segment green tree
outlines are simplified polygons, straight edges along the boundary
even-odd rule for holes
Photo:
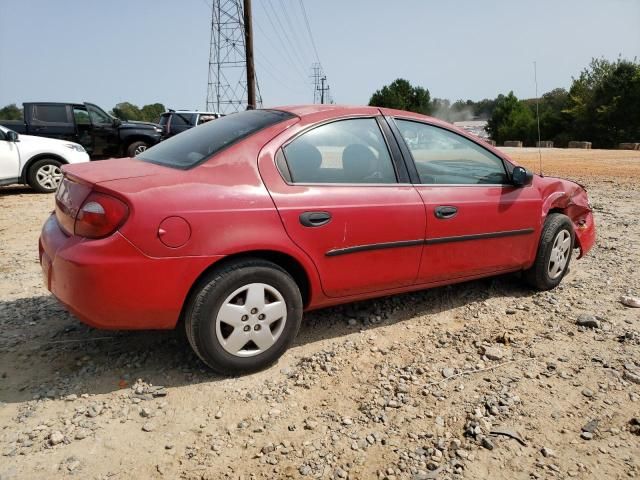
[[[391,108],[409,111],[424,114],[431,114],[431,106],[429,90],[419,86],[412,86],[410,82],[404,79],[397,79],[389,85],[383,87],[372,95],[368,105],[373,106]]]
[[[512,91],[507,96],[499,95],[496,100],[496,104],[491,117],[488,121],[487,130],[491,136],[498,144],[502,143],[506,140],[520,140],[527,144],[534,143],[536,135],[535,118],[530,109],[525,102],[519,101]]]
[[[122,120],[142,120],[142,113],[139,107],[131,103],[127,102],[123,102],[117,104],[112,110],[112,114],[118,118]]]
[[[488,120],[491,116],[495,107],[497,99],[484,99],[474,103],[473,107],[474,111],[474,116],[479,119]]]
[[[542,140],[552,140],[555,146],[566,146],[571,137],[571,118],[566,111],[569,100],[569,94],[564,88],[557,88],[542,95],[538,102],[538,106],[540,127],[540,136]],[[535,119],[537,113],[535,99],[530,99],[525,101]]]
[[[615,66],[594,88],[589,109],[593,124],[592,140],[597,146],[612,148],[621,142],[640,141],[640,64],[627,61],[619,61]]]
[[[21,108],[19,108],[15,103],[7,105],[0,110],[0,119],[9,120],[22,120],[23,116],[23,112]]]
[[[569,91],[569,101],[565,111],[571,119],[571,133],[575,139],[591,141],[596,147],[605,148],[615,147],[621,141],[637,141],[640,136],[640,63],[619,58],[614,62],[601,58],[596,58],[575,78]]]
[[[151,104],[145,105],[141,108],[141,114],[142,120],[149,122],[158,122],[161,114],[165,112],[166,110],[165,106],[160,103]]]

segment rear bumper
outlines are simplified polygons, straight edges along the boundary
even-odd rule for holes
[[[105,239],[89,240],[75,236],[67,236],[60,228],[55,216],[51,215],[43,227],[39,243],[40,259],[45,285],[61,303],[84,323],[100,329],[169,329],[175,327],[190,288],[201,273],[210,265],[222,257],[199,257],[153,258],[143,254],[118,232]]]
[[[579,259],[588,253],[595,243],[596,239],[596,230],[594,218],[592,212],[589,212],[584,218],[584,222],[580,225],[576,225],[575,230],[577,244],[580,250]]]

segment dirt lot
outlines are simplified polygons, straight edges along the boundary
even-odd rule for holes
[[[572,263],[571,273],[555,291],[534,294],[513,275],[309,313],[295,345],[272,369],[240,378],[222,378],[207,371],[190,350],[183,336],[174,332],[100,332],[81,325],[58,305],[42,286],[36,252],[39,228],[53,205],[53,196],[35,194],[24,188],[4,188],[0,193],[0,478],[70,478],[105,479],[148,478],[218,479],[223,478],[376,478],[606,479],[640,478],[640,408],[640,309],[625,307],[618,300],[622,294],[640,295],[640,225],[637,220],[640,202],[640,152],[544,150],[545,172],[576,179],[588,187],[599,227],[598,244],[586,258]],[[512,150],[514,157],[530,167],[538,164],[537,150]]]

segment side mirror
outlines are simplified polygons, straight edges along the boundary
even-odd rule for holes
[[[11,130],[8,130],[6,133],[7,141],[14,142],[19,142],[19,135],[15,132]]]
[[[515,166],[512,172],[512,183],[516,186],[525,186],[531,184],[533,179],[533,174],[523,167],[519,166]]]
[[[114,118],[113,121],[113,126],[115,127],[119,127],[121,124],[122,123],[120,119],[116,118]]]

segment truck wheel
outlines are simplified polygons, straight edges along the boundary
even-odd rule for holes
[[[303,306],[299,288],[291,276],[276,264],[258,259],[245,259],[212,271],[201,283],[200,287],[191,298],[185,312],[185,327],[188,339],[193,349],[203,362],[219,373],[227,375],[245,373],[262,369],[274,362],[285,352],[296,336],[301,323]]]
[[[138,141],[131,143],[127,148],[127,155],[130,157],[134,157],[141,153],[145,151],[149,146],[146,142],[142,141]]]
[[[31,165],[27,174],[27,180],[29,185],[35,190],[40,193],[50,193],[56,191],[62,179],[62,173],[61,168],[62,162],[54,159],[40,159]]]
[[[532,267],[524,272],[524,278],[530,285],[539,290],[549,290],[556,287],[567,273],[574,244],[574,232],[571,220],[565,214],[554,213],[547,216],[542,232],[536,258]]]

